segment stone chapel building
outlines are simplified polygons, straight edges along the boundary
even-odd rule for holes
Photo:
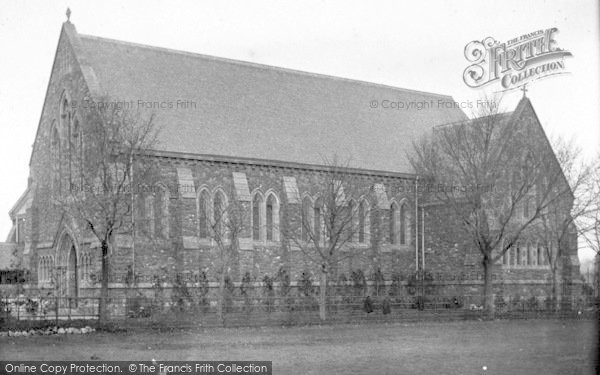
[[[214,245],[207,234],[206,220],[212,208],[237,199],[248,210],[249,228],[239,240],[239,253],[230,274],[235,283],[247,272],[257,281],[285,267],[294,283],[302,272],[314,272],[298,250],[286,243],[278,226],[281,220],[294,220],[304,208],[319,208],[315,188],[326,169],[323,158],[334,154],[352,161],[347,171],[361,184],[373,187],[373,195],[353,197],[366,214],[360,220],[361,229],[348,250],[355,255],[340,265],[339,274],[361,269],[367,277],[379,269],[389,282],[395,274],[404,284],[422,265],[440,294],[455,295],[481,293],[482,269],[470,241],[447,216],[430,212],[418,221],[425,207],[415,207],[414,185],[416,177],[406,156],[414,138],[441,124],[467,120],[467,116],[447,96],[125,42],[80,34],[69,21],[63,23],[30,161],[29,185],[10,213],[14,226],[7,242],[17,243],[23,267],[28,270],[30,288],[50,289],[57,287],[61,296],[95,296],[99,294],[100,252],[98,241],[80,225],[73,222],[52,204],[53,185],[42,177],[49,160],[58,160],[60,174],[69,174],[69,158],[85,157],[85,111],[91,110],[85,103],[107,94],[137,108],[156,111],[161,128],[160,139],[152,155],[160,165],[162,181],[155,194],[144,197],[136,216],[153,236],[152,242],[131,233],[119,233],[110,260],[109,287],[115,292],[125,287],[127,274],[134,271],[139,289],[150,288],[156,275],[184,275],[190,286],[201,272],[216,280],[211,268]],[[550,292],[549,270],[540,245],[524,240],[495,267],[494,284],[506,294],[545,296]],[[563,283],[570,288],[579,283],[576,238],[563,258]],[[525,97],[510,116],[513,121],[528,121],[540,126],[530,101]],[[425,108],[392,108],[409,102],[426,104]]]

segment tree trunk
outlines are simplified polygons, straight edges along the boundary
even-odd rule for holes
[[[320,282],[319,308],[319,316],[322,321],[325,321],[327,318],[327,304],[326,306],[327,298],[326,292],[327,290],[327,270],[323,269],[321,273]]]
[[[494,303],[493,284],[492,276],[493,272],[493,263],[489,256],[484,255],[483,261],[484,275],[484,308],[487,314],[493,316],[495,307]]]
[[[101,263],[101,270],[102,274],[101,285],[101,290],[99,306],[99,322],[104,323],[108,320],[108,310],[107,306],[109,293],[108,288],[109,265],[108,262],[108,240],[102,240],[101,243],[102,256]]]
[[[553,308],[555,311],[559,311],[561,306],[561,300],[560,273],[557,267],[556,266],[552,268],[552,300],[554,305]]]
[[[217,315],[218,319],[221,324],[224,324],[224,314],[225,292],[225,272],[221,272],[219,283],[219,300],[217,306]]]

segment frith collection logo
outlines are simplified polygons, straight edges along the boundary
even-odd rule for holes
[[[466,68],[463,74],[464,81],[469,87],[476,88],[499,82],[502,88],[500,91],[512,90],[535,80],[554,75],[567,73],[564,59],[573,55],[569,51],[559,48],[554,36],[558,33],[557,27],[544,30],[538,30],[501,43],[490,36],[480,41],[473,41],[466,45],[464,52],[466,59],[473,64]]]

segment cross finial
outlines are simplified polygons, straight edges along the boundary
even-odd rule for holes
[[[70,19],[71,11],[69,7],[67,7],[66,14],[67,18],[67,22],[70,22]]]
[[[523,97],[526,97],[526,92],[528,91],[527,88],[527,84],[525,84],[521,87],[521,91],[523,92]]]

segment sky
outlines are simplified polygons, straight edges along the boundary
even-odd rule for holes
[[[514,0],[492,1],[282,1],[101,1],[30,1],[0,0],[0,157],[2,171],[0,189],[0,242],[12,227],[7,213],[26,188],[29,159],[42,108],[62,22],[66,21],[65,10],[70,6],[72,22],[80,33],[181,50],[385,84],[404,88],[450,95],[459,103],[474,102],[495,89],[472,89],[463,82],[463,72],[469,64],[464,55],[465,46],[472,41],[492,37],[502,42],[540,29],[559,28],[555,38],[559,46],[571,52],[574,56],[565,60],[567,74],[532,82],[527,93],[547,134],[571,140],[583,150],[583,156],[590,158],[600,150],[600,44],[599,7],[597,1],[530,1]],[[523,93],[515,91],[506,95],[503,104],[507,109],[513,109]],[[580,257],[589,258],[592,254],[582,251]]]

